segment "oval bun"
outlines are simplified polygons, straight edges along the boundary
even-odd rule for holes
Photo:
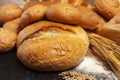
[[[36,4],[38,5],[35,5],[31,7],[30,7],[23,12],[20,18],[20,22],[22,27],[24,27],[30,23],[40,20],[42,20],[44,17],[46,10],[47,7],[42,5]]]
[[[69,4],[62,4],[58,3],[60,4],[55,4],[48,7],[46,12],[46,16],[48,19],[49,20],[57,22],[65,23],[70,24],[78,24],[80,20],[81,15],[79,11],[80,10],[78,10],[71,5]]]
[[[81,19],[79,23],[79,25],[85,29],[91,30],[95,30],[99,28],[100,25],[100,28],[102,23],[102,25],[106,23],[104,19],[99,15],[92,10],[80,5],[75,7],[80,11],[81,15]]]
[[[6,29],[4,28],[0,28],[0,53],[6,52],[12,49],[14,46],[16,42],[17,36],[17,34],[11,30]]]
[[[22,10],[21,9],[18,5],[14,4],[7,4],[1,7],[0,8],[0,22],[5,23],[6,22],[17,18],[20,17],[21,13],[22,15]]]

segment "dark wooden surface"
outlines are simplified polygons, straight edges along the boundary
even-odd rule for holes
[[[21,62],[20,63],[16,56],[16,49],[13,49],[13,50],[7,53],[0,54],[0,80],[58,80],[57,74],[60,72],[40,72],[32,71],[24,66]]]
[[[16,55],[16,48],[14,48],[14,49],[6,53],[4,53],[0,54],[0,80],[60,80],[60,78],[56,75],[61,72],[40,72],[32,71],[24,66],[17,58]],[[6,3],[7,3],[7,1],[9,1],[9,2],[12,1],[13,3],[13,0],[4,0],[0,0],[0,5],[2,5]],[[89,0],[87,1],[91,1],[93,0]],[[18,0],[15,0],[16,1]]]

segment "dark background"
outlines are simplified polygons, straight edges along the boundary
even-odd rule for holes
[[[20,62],[19,61],[16,56],[16,49],[14,48],[13,50],[7,53],[0,54],[0,80],[58,80],[57,74],[60,72],[39,72],[33,71],[27,68]]]
[[[1,53],[0,56],[0,80],[60,80],[60,79],[57,74],[61,72],[39,72],[33,71],[27,68],[17,59],[16,54],[16,48],[14,48],[14,49],[7,53]],[[8,2],[14,1],[12,0],[0,0],[0,5],[2,5]],[[90,1],[92,2],[92,0],[87,0]],[[15,0],[16,2],[18,1],[16,0]]]

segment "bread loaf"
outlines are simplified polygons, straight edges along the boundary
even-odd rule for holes
[[[64,23],[71,24],[78,24],[80,21],[81,14],[78,9],[74,8],[72,5],[68,4],[64,4],[58,3],[60,4],[55,4],[48,7],[46,13],[46,15],[47,19],[52,21]]]
[[[42,20],[44,17],[46,10],[47,7],[42,5],[37,4],[39,5],[35,5],[31,7],[30,7],[23,12],[20,18],[20,22],[22,27],[23,27],[29,24],[30,23],[31,23],[35,21]]]
[[[29,8],[35,5],[38,5],[40,3],[38,2],[37,2],[32,1],[28,2],[24,5],[23,10],[24,11]]]
[[[19,33],[20,29],[20,18],[19,18],[6,22],[3,26],[3,28],[5,28],[13,31],[17,33]]]
[[[81,17],[80,18],[79,25],[85,29],[91,30],[95,30],[99,28],[100,27],[102,27],[100,26],[106,23],[106,22],[103,18],[92,10],[80,5],[75,7],[80,11]]]
[[[0,8],[0,22],[4,23],[8,21],[10,21],[19,17],[20,17],[20,16],[22,12],[21,8],[17,5],[15,4],[7,4],[1,7]]]
[[[63,25],[63,24],[46,21],[42,21],[35,23],[28,26],[23,29],[19,34],[17,40],[17,56],[18,58],[23,64],[32,69],[42,71],[59,71],[69,69],[74,67],[80,63],[82,61],[86,54],[88,49],[89,44],[88,37],[86,33],[81,27],[77,26]]]
[[[3,28],[0,28],[0,53],[7,52],[14,48],[16,43],[17,35],[18,34],[20,30],[19,31],[20,25],[20,19],[18,18],[7,22],[3,25]]]

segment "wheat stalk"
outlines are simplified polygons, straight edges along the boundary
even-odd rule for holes
[[[106,38],[105,38],[93,33],[88,33],[90,43],[89,52],[95,55],[96,55],[101,59],[106,62],[107,62],[107,63],[119,79],[120,79],[120,46],[118,45],[113,41]]]

